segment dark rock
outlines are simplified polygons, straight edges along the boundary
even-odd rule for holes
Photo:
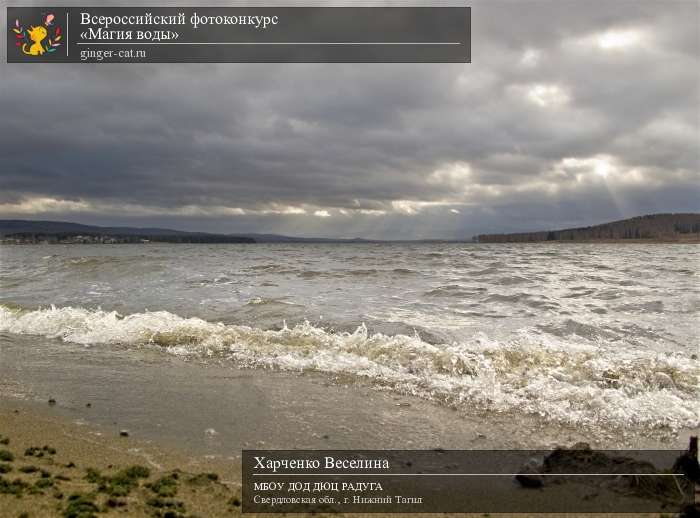
[[[689,446],[687,451],[675,460],[673,467],[673,471],[677,473],[680,472],[685,474],[690,480],[696,484],[700,482],[700,465],[698,462],[698,439],[695,435],[689,438]]]
[[[544,486],[544,480],[542,476],[538,474],[525,474],[521,473],[521,474],[516,475],[515,479],[522,487],[527,488],[540,488]]]
[[[544,478],[542,475],[542,468],[536,460],[532,459],[521,468],[519,472],[515,477],[515,479],[523,488],[540,488],[544,486]]]
[[[120,436],[123,437],[129,437],[129,432],[126,430],[121,430],[119,433]]]
[[[700,518],[700,504],[689,504],[682,508],[680,515],[679,513],[679,518]]]
[[[56,404],[56,400],[52,398],[51,398],[48,400],[48,404],[52,406]]]
[[[591,451],[592,449],[589,443],[583,442],[578,442],[573,445],[570,449],[570,450],[583,451]]]

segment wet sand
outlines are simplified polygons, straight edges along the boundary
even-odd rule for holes
[[[0,335],[0,395],[45,404],[50,399],[56,400],[51,413],[78,422],[101,426],[113,437],[126,428],[134,438],[153,441],[198,454],[236,462],[244,448],[311,449],[528,449],[566,446],[583,441],[599,448],[642,449],[685,448],[690,431],[668,439],[613,430],[593,435],[580,428],[555,426],[533,416],[472,412],[467,409],[456,410],[414,397],[379,391],[357,382],[318,376],[258,370],[243,370],[225,366],[184,361],[150,348],[126,351],[111,347],[88,347],[65,343],[56,348],[55,342],[24,336],[6,340]]]

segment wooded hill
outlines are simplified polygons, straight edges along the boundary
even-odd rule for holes
[[[504,234],[485,234],[477,236],[477,242],[482,243],[529,242],[564,241],[573,242],[614,241],[637,241],[690,242],[700,242],[700,214],[694,213],[683,213],[681,214],[660,214],[646,215],[593,226],[555,230]]]

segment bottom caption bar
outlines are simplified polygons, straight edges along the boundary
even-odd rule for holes
[[[243,512],[250,513],[362,513],[507,512],[680,513],[695,512],[696,485],[698,481],[697,441],[693,439],[688,450],[599,451],[580,443],[572,448],[547,451],[471,450],[243,450]]]

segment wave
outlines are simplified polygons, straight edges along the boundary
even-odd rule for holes
[[[178,356],[227,360],[238,366],[271,368],[304,372],[316,371],[346,378],[367,380],[376,387],[407,393],[447,405],[491,412],[521,412],[538,415],[551,422],[590,427],[628,427],[638,430],[675,431],[700,425],[700,361],[685,356],[621,347],[607,349],[588,343],[576,343],[571,336],[565,341],[535,333],[520,333],[507,342],[495,342],[482,333],[467,342],[429,344],[417,335],[370,333],[363,323],[352,332],[332,332],[306,322],[277,330],[210,322],[199,318],[185,318],[166,311],[142,312],[126,315],[115,312],[74,307],[57,307],[29,310],[10,305],[0,305],[0,332],[35,335],[86,345],[117,345],[129,347],[155,347]]]

